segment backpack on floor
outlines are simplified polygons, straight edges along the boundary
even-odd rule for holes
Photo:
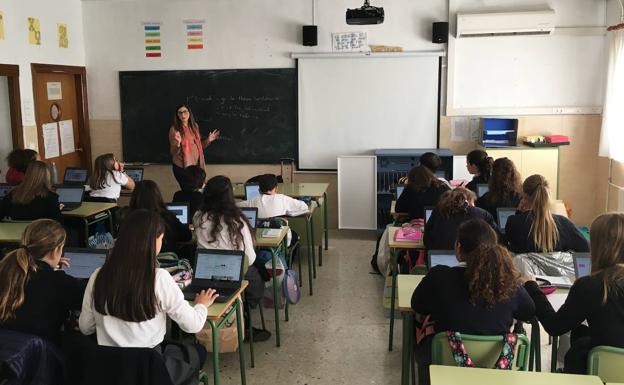
[[[296,271],[289,269],[285,271],[286,273],[282,282],[282,287],[283,295],[288,303],[289,304],[296,304],[300,301],[301,295],[298,283],[298,275]]]

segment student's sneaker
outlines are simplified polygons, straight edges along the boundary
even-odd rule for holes
[[[271,333],[267,330],[253,327],[253,342],[263,342],[267,340],[271,337]],[[248,329],[245,329],[244,342],[248,342],[249,340]]]

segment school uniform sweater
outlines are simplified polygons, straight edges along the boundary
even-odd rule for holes
[[[434,209],[430,217],[425,226],[423,241],[428,250],[454,250],[457,236],[457,231],[460,225],[464,222],[471,219],[484,219],[498,234],[498,228],[491,214],[484,210],[476,207],[467,206],[465,212],[452,214],[449,218],[442,215],[438,209]]]
[[[519,204],[521,199],[520,194],[514,193],[509,197],[506,198],[499,201],[495,201],[491,192],[487,192],[476,200],[475,206],[483,209],[487,211],[497,220],[497,214],[496,210],[500,207],[510,207],[517,208]]]
[[[442,194],[451,189],[443,183],[439,183],[431,186],[424,191],[416,191],[410,184],[406,187],[401,195],[398,199],[395,206],[395,212],[400,213],[408,213],[410,220],[425,217],[425,212],[424,208],[427,206],[436,206]]]
[[[505,234],[509,244],[509,249],[514,253],[518,253],[541,252],[533,242],[531,234],[531,228],[533,224],[533,216],[530,210],[509,217],[505,227]],[[589,252],[589,244],[585,238],[570,220],[563,216],[557,215],[553,215],[554,220],[559,233],[559,239],[554,248],[554,251],[564,251]]]
[[[30,202],[26,204],[20,204],[13,202],[12,195],[13,191],[5,196],[0,206],[0,219],[5,218],[9,218],[13,220],[21,220],[26,221],[46,218],[47,219],[52,219],[61,222],[61,213],[58,196],[56,193],[50,192],[45,196],[37,196]]]
[[[217,235],[215,240],[211,240],[210,234],[215,224],[208,219],[206,214],[199,212],[193,217],[193,221],[198,248],[211,249],[234,250],[243,250],[248,259],[249,267],[253,264],[256,258],[256,253],[254,249],[253,240],[250,230],[247,224],[243,222],[243,227],[241,231],[243,243],[237,247],[231,238],[226,223],[222,220],[220,224],[221,229]]]
[[[455,331],[468,334],[487,335],[499,335],[509,332],[514,319],[528,321],[533,317],[535,309],[534,303],[523,287],[519,285],[515,295],[508,300],[488,306],[480,301],[473,305],[470,301],[470,295],[465,275],[466,267],[450,267],[439,265],[432,268],[417,287],[412,295],[411,304],[415,312],[424,315],[430,315],[435,322],[434,328],[436,332],[449,331]]]
[[[124,347],[145,347],[152,348],[161,343],[164,339],[166,331],[167,316],[179,325],[181,329],[188,333],[197,333],[202,329],[205,323],[208,311],[204,305],[200,304],[191,305],[184,299],[184,295],[171,276],[169,272],[161,268],[156,269],[155,292],[158,307],[155,317],[149,320],[138,322],[125,321],[113,316],[99,313],[94,309],[93,294],[94,284],[100,269],[98,268],[91,276],[87,286],[82,304],[82,310],[79,320],[79,326],[82,333],[88,335],[97,332],[98,345]]]
[[[76,279],[66,274],[61,270],[55,270],[47,263],[43,261],[36,261],[37,271],[30,274],[24,293],[24,302],[17,310],[14,318],[0,325],[0,328],[4,328],[25,333],[33,334],[41,337],[56,344],[60,344],[61,327],[68,315],[68,311],[74,309],[80,309],[87,280]]]
[[[477,194],[477,185],[480,184],[487,184],[488,182],[483,175],[479,174],[480,175],[475,175],[473,178],[465,187]]]
[[[116,170],[112,170],[114,171],[107,172],[103,186],[101,189],[92,189],[89,193],[90,197],[99,198],[103,198],[115,200],[119,199],[122,187],[127,185],[129,181],[129,177],[124,173]]]
[[[600,275],[592,275],[577,279],[571,288],[565,302],[556,313],[547,298],[541,291],[535,281],[529,281],[524,285],[535,303],[537,318],[549,334],[555,336],[561,335],[580,325],[583,321],[587,320],[591,342],[591,347],[606,345],[624,348],[624,283],[619,283],[615,289],[609,291],[608,299],[606,304],[602,304],[603,294],[602,280]]]

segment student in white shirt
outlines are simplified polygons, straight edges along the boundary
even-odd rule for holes
[[[167,271],[158,267],[156,258],[161,248],[164,232],[164,224],[158,213],[141,209],[131,212],[122,224],[115,246],[104,265],[91,275],[84,295],[79,324],[81,332],[88,335],[96,332],[98,345],[121,347],[140,347],[153,348],[161,352],[169,369],[181,370],[187,375],[173,378],[174,383],[178,384],[189,378],[197,377],[206,357],[206,352],[202,345],[194,345],[186,351],[195,353],[189,355],[189,361],[174,357],[178,352],[172,353],[169,345],[163,349],[167,317],[178,324],[183,331],[190,333],[199,332],[205,324],[208,311],[208,307],[212,305],[217,296],[214,290],[209,289],[198,294],[192,306],[186,301],[182,292]]]
[[[299,215],[310,210],[305,202],[290,197],[283,194],[278,194],[278,182],[276,176],[272,174],[264,174],[259,177],[259,187],[261,194],[254,198],[246,201],[238,202],[240,207],[258,207],[258,218],[269,218],[287,215]],[[291,245],[291,232],[289,231],[287,242]]]
[[[258,251],[258,259],[254,248],[252,235],[248,220],[235,203],[231,181],[228,177],[220,175],[212,178],[206,183],[203,193],[203,201],[201,207],[194,215],[193,222],[198,248],[232,250],[243,250],[249,266],[244,278],[250,282],[246,292],[246,306],[250,304],[254,307],[262,299],[264,290],[264,281],[268,281],[270,277],[265,266],[266,262],[271,260],[271,253],[265,250]],[[254,328],[254,342],[267,340],[272,335],[268,331]]]
[[[94,170],[93,174],[90,178],[89,184],[91,190],[89,194],[91,198],[106,200],[115,201],[119,198],[122,187],[132,191],[135,187],[135,183],[132,178],[125,174],[124,169],[124,164],[118,161],[111,152],[98,156],[94,163]]]

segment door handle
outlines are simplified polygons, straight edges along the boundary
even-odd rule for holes
[[[75,151],[78,152],[82,152],[85,150],[82,148],[76,148]]]

